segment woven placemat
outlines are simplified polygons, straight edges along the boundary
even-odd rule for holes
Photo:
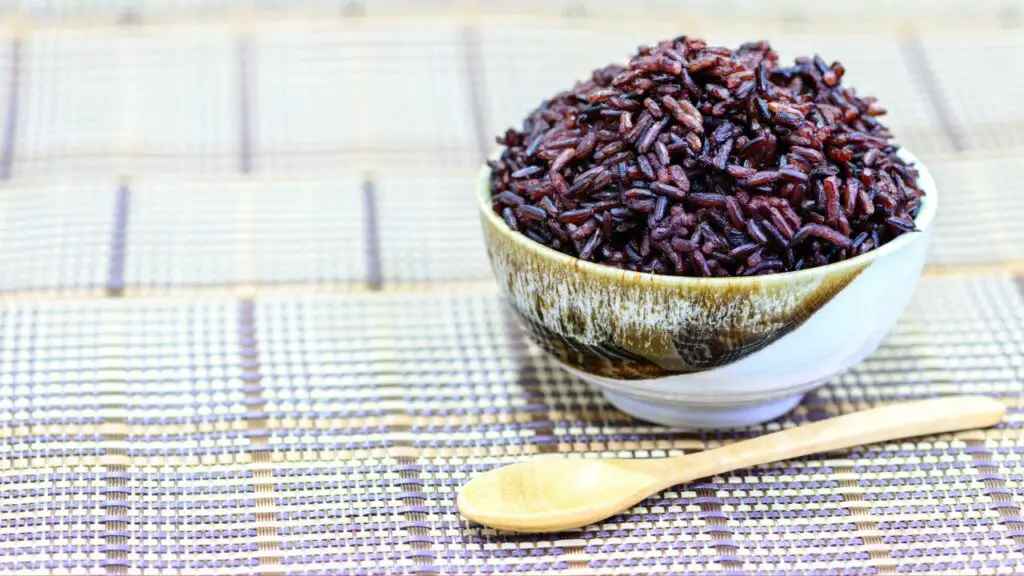
[[[72,3],[6,12],[12,24],[0,38],[0,295],[0,573],[107,574],[474,574],[497,573],[992,574],[1024,572],[1024,191],[1018,75],[1006,72],[1022,58],[1019,8],[995,1],[889,5],[875,0],[843,8],[805,1],[669,3],[549,2],[266,2],[243,13],[231,2]],[[477,168],[497,133],[567,81],[652,39],[680,33],[700,34],[719,44],[769,37],[786,57],[812,52],[845,62],[852,82],[883,99],[898,137],[934,172],[943,199],[928,268],[903,319],[876,354],[807,397],[791,415],[747,429],[692,434],[632,420],[533,347],[499,299],[489,271],[474,200]],[[661,457],[709,449],[731,441],[893,401],[965,393],[991,395],[1007,403],[1009,417],[997,428],[870,446],[745,470],[668,490],[603,523],[558,535],[505,535],[467,523],[453,509],[457,488],[481,470],[531,457]]]

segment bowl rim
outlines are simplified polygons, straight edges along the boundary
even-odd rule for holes
[[[590,273],[616,280],[685,286],[704,285],[748,285],[781,284],[803,279],[809,279],[825,274],[865,268],[875,260],[896,252],[920,238],[932,225],[938,209],[938,194],[936,185],[927,167],[915,156],[903,147],[897,153],[899,157],[918,170],[918,185],[924,193],[919,212],[914,221],[919,231],[903,234],[880,247],[846,260],[807,269],[770,274],[734,277],[702,277],[667,275],[627,270],[583,260],[563,253],[543,245],[508,227],[507,223],[493,211],[490,181],[491,168],[485,163],[479,173],[477,201],[479,209],[485,219],[505,236],[511,238],[521,246],[543,257],[563,263]]]

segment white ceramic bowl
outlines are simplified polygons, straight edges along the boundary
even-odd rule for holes
[[[880,248],[842,262],[796,272],[740,278],[691,278],[631,272],[580,260],[549,249],[512,230],[492,211],[488,168],[482,170],[478,197],[490,259],[503,295],[535,342],[555,357],[568,371],[598,388],[618,408],[640,419],[683,428],[741,427],[779,417],[797,405],[805,393],[864,359],[881,343],[911,299],[923,267],[938,203],[938,192],[927,169],[905,150],[900,156],[916,165],[925,194],[916,222],[919,232],[904,234]]]

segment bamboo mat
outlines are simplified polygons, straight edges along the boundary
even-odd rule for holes
[[[499,573],[1005,574],[1024,573],[1024,182],[1024,106],[1021,101],[1024,37],[1018,5],[1009,1],[825,4],[808,0],[692,2],[432,2],[79,2],[0,5],[7,18],[0,39],[0,295],[0,574],[108,574],[478,574]],[[851,84],[882,99],[898,139],[927,163],[940,185],[942,204],[928,270],[906,315],[879,352],[811,395],[785,419],[742,430],[690,434],[630,420],[535,349],[499,302],[486,260],[473,197],[476,172],[495,135],[538,101],[598,64],[623,57],[639,44],[685,32],[725,45],[766,37],[788,58],[813,52],[845,63]],[[602,524],[555,535],[513,537],[466,523],[454,511],[455,491],[476,472],[536,455],[659,457],[684,453],[890,401],[959,393],[987,394],[1006,400],[1010,416],[997,428],[862,448],[751,469],[671,489]]]

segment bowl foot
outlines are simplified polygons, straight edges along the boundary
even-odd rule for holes
[[[694,404],[647,401],[605,390],[603,394],[615,407],[636,418],[663,425],[687,429],[704,429],[741,427],[768,421],[784,415],[798,405],[803,397],[803,393],[757,403],[748,404],[711,406],[704,404]]]

